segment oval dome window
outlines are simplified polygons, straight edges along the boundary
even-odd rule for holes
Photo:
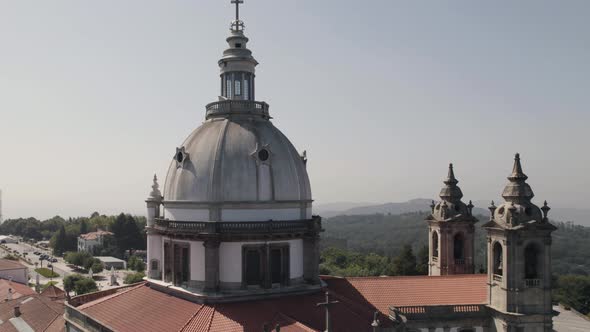
[[[268,150],[264,149],[263,149],[258,152],[258,156],[259,160],[263,161],[267,161],[268,160],[270,155]]]

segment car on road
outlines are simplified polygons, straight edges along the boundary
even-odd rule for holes
[[[47,265],[48,268],[52,268],[54,266],[50,263],[48,264]]]
[[[53,257],[50,261],[53,263],[59,262],[58,261],[58,259],[54,258]]]
[[[40,255],[41,253],[37,251],[36,252],[35,250],[34,255]]]

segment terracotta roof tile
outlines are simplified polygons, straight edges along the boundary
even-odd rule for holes
[[[113,235],[113,233],[106,231],[101,231],[92,232],[84,234],[81,234],[79,237],[86,240],[96,240],[99,236]]]
[[[7,270],[20,269],[24,269],[27,267],[26,266],[17,261],[6,259],[0,259],[0,270]]]
[[[285,296],[273,299],[205,305],[193,303],[153,289],[145,283],[133,288],[83,304],[77,308],[95,319],[104,323],[110,328],[120,332],[145,331],[216,332],[261,331],[265,323],[272,327],[279,323],[282,331],[291,332],[323,331],[325,322],[324,310],[315,305],[325,300],[323,290],[314,294]],[[325,280],[331,293],[342,302],[331,307],[335,331],[354,332],[367,329],[373,319],[373,313],[379,310],[383,328],[392,323],[387,318],[389,306],[459,304],[485,304],[487,300],[486,283],[487,279],[486,275],[465,275],[438,277],[418,276],[414,277],[340,278],[326,277]]]
[[[365,305],[370,304],[376,308],[384,314],[388,314],[389,306],[443,305],[460,304],[487,304],[487,275],[483,274],[475,275],[431,276],[376,277],[362,278],[327,278],[328,288],[338,296],[346,298],[353,302]]]
[[[14,300],[0,303],[0,319],[3,323],[0,326],[0,332],[15,331],[9,319],[14,317],[14,308],[19,305],[21,314],[19,317],[25,321],[34,331],[52,331],[50,332],[64,331],[64,322],[63,318],[64,310],[64,303],[61,301],[55,301],[40,295],[36,294],[27,296]]]
[[[26,285],[15,282],[11,282],[4,279],[0,279],[0,301],[6,300],[10,289],[12,290],[12,299],[17,299],[24,296],[36,294],[34,290]]]

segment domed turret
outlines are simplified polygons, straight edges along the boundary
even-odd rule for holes
[[[244,24],[239,18],[239,6],[243,0],[231,0],[236,6],[236,18],[231,25],[231,33],[227,40],[229,46],[218,63],[221,70],[221,91],[219,100],[206,106],[205,122],[191,133],[187,139],[175,150],[167,175],[162,197],[156,187],[148,200],[148,242],[149,278],[181,287],[208,301],[273,294],[310,291],[319,288],[319,233],[321,229],[321,218],[312,216],[312,197],[306,166],[307,154],[300,155],[288,139],[271,123],[268,104],[254,100],[255,68],[258,64],[247,47],[248,38],[244,34]]]
[[[459,182],[455,176],[453,164],[449,164],[448,177],[444,181],[445,186],[440,191],[440,200],[437,204],[433,201],[431,206],[432,212],[426,219],[429,224],[429,275],[444,275],[474,273],[473,257],[474,243],[474,225],[478,220],[472,216],[473,203],[466,204],[462,201],[463,193],[457,185]]]
[[[539,222],[543,221],[543,215],[541,209],[530,200],[535,196],[530,186],[526,181],[528,178],[523,171],[519,154],[517,153],[515,157],[512,174],[508,178],[509,182],[506,186],[502,194],[505,202],[497,207],[494,211],[493,217],[496,222],[504,227],[513,227],[530,222]]]

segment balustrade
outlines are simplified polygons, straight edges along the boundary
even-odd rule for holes
[[[223,101],[211,103],[206,106],[206,117],[208,118],[211,116],[218,115],[231,114],[250,113],[260,115],[269,118],[269,105],[263,102],[250,101],[242,100],[225,100]]]
[[[231,234],[273,233],[289,233],[304,232],[313,230],[316,219],[305,220],[283,221],[243,222],[215,222],[193,221],[173,221],[166,219],[156,219],[154,228],[165,231],[184,233],[208,233]]]

